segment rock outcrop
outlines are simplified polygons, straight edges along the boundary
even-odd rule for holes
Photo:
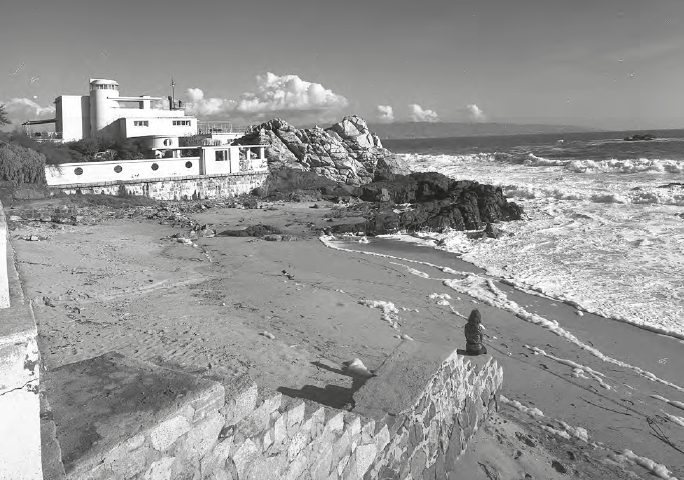
[[[364,231],[368,234],[388,234],[401,230],[414,231],[424,229],[439,231],[449,228],[457,230],[477,230],[499,221],[522,219],[523,209],[505,198],[501,188],[472,181],[457,181],[438,173],[429,172],[406,175],[395,175],[393,179],[375,182],[357,188],[354,195],[367,202],[355,207],[364,218],[364,222],[335,225],[331,230],[336,233]],[[495,236],[495,230],[490,226],[486,236]],[[403,208],[396,208],[396,204],[411,204]]]
[[[266,153],[270,170],[275,173],[286,168],[313,172],[336,182],[357,186],[371,182],[377,174],[387,175],[409,173],[408,169],[403,162],[382,146],[379,138],[369,130],[365,121],[356,115],[352,115],[326,129],[318,127],[303,129],[299,129],[279,118],[251,127],[244,137],[236,140],[235,144],[267,144]]]

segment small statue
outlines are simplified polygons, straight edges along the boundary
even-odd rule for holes
[[[486,347],[483,344],[483,330],[484,328],[481,323],[481,317],[480,313],[477,309],[473,309],[464,328],[464,331],[466,339],[466,352],[470,355],[478,355],[487,353]]]

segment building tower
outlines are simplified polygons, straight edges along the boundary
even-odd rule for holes
[[[114,80],[100,79],[90,79],[90,136],[93,137],[97,136],[99,132],[103,131],[110,134],[115,137],[119,137],[119,131],[110,131],[119,126],[114,121],[118,119],[117,110],[119,106],[117,101],[111,99],[119,97],[118,83]],[[103,130],[110,125],[112,127]]]

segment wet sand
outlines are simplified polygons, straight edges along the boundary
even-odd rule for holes
[[[672,401],[684,401],[682,391],[601,359],[551,331],[446,286],[443,280],[463,277],[415,261],[482,275],[482,271],[450,254],[423,247],[379,239],[361,244],[353,237],[335,245],[397,257],[344,252],[327,247],[314,232],[332,223],[325,218],[332,206],[296,203],[267,205],[260,209],[213,208],[192,217],[220,231],[260,223],[274,225],[300,239],[287,242],[272,242],[246,237],[199,238],[190,243],[181,243],[171,235],[188,233],[148,219],[110,219],[98,225],[63,226],[60,230],[40,223],[18,223],[11,236],[26,294],[33,300],[47,376],[52,368],[114,350],[125,355],[227,382],[248,373],[265,392],[278,390],[287,395],[306,397],[341,409],[351,401],[351,378],[340,373],[341,362],[358,357],[371,369],[377,367],[399,342],[399,333],[424,342],[462,348],[464,319],[473,307],[481,310],[487,330],[487,347],[505,369],[503,397],[543,411],[544,417],[532,416],[502,400],[499,414],[464,457],[465,478],[490,478],[494,470],[503,478],[564,478],[629,478],[629,474],[610,464],[611,454],[627,449],[667,466],[673,476],[684,477],[684,427],[671,417],[684,417],[684,410],[651,397],[654,393]],[[684,359],[682,342],[589,314],[579,317],[573,307],[517,290],[493,281],[512,300],[539,315],[557,321],[561,327],[604,354],[647,371],[677,386],[684,385]],[[399,331],[382,319],[382,310],[365,306],[362,301],[392,302],[398,309]],[[440,305],[430,294],[449,294],[449,305]],[[585,427],[588,442],[577,438],[572,427]],[[649,477],[649,470],[622,462],[641,476]],[[592,368],[577,373],[569,362]],[[33,234],[46,238],[36,242],[22,240]],[[555,459],[562,467],[550,467]]]

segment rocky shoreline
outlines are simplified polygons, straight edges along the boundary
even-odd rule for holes
[[[355,222],[336,225],[331,231],[338,233],[347,232],[362,232],[371,235],[428,229],[438,231],[447,229],[462,230],[478,230],[496,222],[523,219],[523,210],[519,205],[507,201],[501,188],[470,181],[457,181],[436,172],[411,173],[403,161],[382,146],[380,139],[368,129],[366,122],[358,116],[349,116],[328,128],[298,129],[280,119],[275,119],[253,127],[237,144],[267,144],[266,153],[271,174],[266,184],[258,193],[262,198],[272,200],[316,200],[321,199],[353,203],[348,216],[356,217]],[[496,237],[495,230],[490,226],[487,231]]]

